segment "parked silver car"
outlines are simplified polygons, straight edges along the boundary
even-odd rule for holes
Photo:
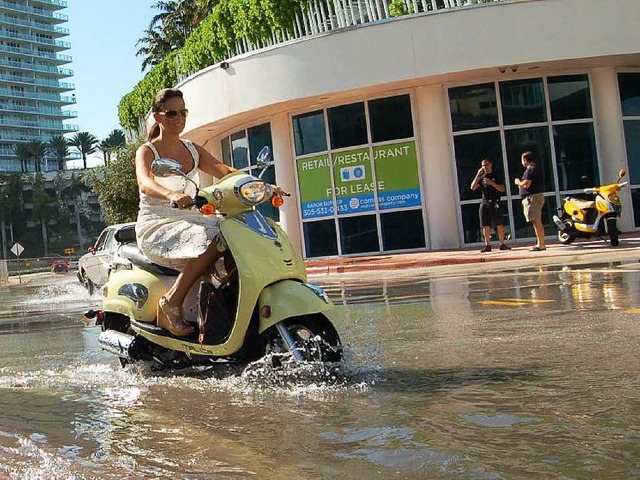
[[[79,280],[92,295],[96,287],[101,287],[108,281],[111,270],[112,261],[117,252],[118,248],[123,244],[128,243],[135,243],[135,223],[126,223],[109,226],[104,229],[93,246],[89,248],[87,253],[80,258],[78,262],[78,271],[77,275]]]

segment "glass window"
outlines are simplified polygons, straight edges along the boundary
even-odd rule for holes
[[[273,153],[272,139],[271,134],[270,123],[266,123],[253,127],[252,127],[247,130],[249,139],[249,147],[251,156],[250,163],[252,165],[256,165],[256,158],[261,149],[265,146],[269,147]],[[265,180],[270,171],[273,176],[273,166],[265,174]]]
[[[519,194],[518,188],[513,182],[516,177],[521,178],[524,172],[524,168],[521,161],[522,154],[527,151],[532,151],[535,156],[537,166],[542,170],[544,182],[544,191],[554,191],[553,170],[551,160],[551,154],[549,142],[548,127],[538,127],[509,130],[505,131],[505,143],[507,152],[508,166],[508,180],[504,182],[509,184],[509,189],[514,196]]]
[[[293,128],[293,132],[296,155],[299,156],[327,150],[327,146],[324,116],[323,111],[317,111],[295,116],[292,118]]]
[[[480,226],[479,209],[479,203],[473,203],[471,204],[467,204],[461,205],[461,214],[463,229],[463,239],[464,243],[475,243],[483,241],[482,231]]]
[[[530,238],[535,239],[535,233],[532,224],[526,222],[523,211],[522,200],[520,199],[514,199],[512,202],[512,206],[514,214],[515,238]],[[545,196],[545,202],[542,211],[542,221],[544,228],[545,236],[557,235],[557,227],[551,217],[557,213],[557,206],[555,197],[551,196]]]
[[[458,131],[498,126],[498,116],[495,87],[493,83],[448,89],[453,131]]]
[[[481,159],[488,158],[493,160],[496,172],[503,176],[502,161],[502,150],[499,131],[462,135],[454,137],[456,169],[457,169],[458,186],[461,200],[480,198],[481,193],[479,190],[474,192],[470,188],[471,183],[481,165]]]
[[[233,166],[232,161],[230,143],[229,137],[224,137],[221,142],[222,150],[223,161],[226,165]]]
[[[548,86],[551,114],[552,120],[557,121],[592,117],[589,83],[587,75],[572,75],[566,76],[548,77]]]
[[[363,102],[351,104],[335,107],[328,110],[329,131],[332,150],[346,147],[366,144],[368,141],[366,120]]]
[[[555,125],[553,129],[556,156],[557,174],[560,190],[584,189],[599,184],[599,178],[594,129],[592,123],[579,124]]]
[[[424,229],[422,214],[422,210],[410,210],[400,212],[386,213],[381,215],[382,238],[385,251],[417,248],[421,248],[425,247]]]
[[[372,142],[379,142],[396,139],[410,138],[414,136],[410,98],[409,94],[369,101],[369,111],[371,126]]]
[[[342,248],[342,254],[351,254],[369,252],[379,252],[378,234],[375,215],[365,215],[363,216],[345,217],[339,219]]]
[[[640,116],[640,73],[619,73],[618,76],[619,90],[623,116]]]
[[[634,216],[634,223],[635,227],[640,227],[640,189],[631,189],[631,196],[633,208]]]
[[[624,130],[626,147],[627,163],[629,170],[629,180],[631,184],[640,184],[640,121],[632,120],[624,120]]]
[[[547,120],[543,82],[541,78],[535,79],[520,80],[504,82],[500,82],[501,106],[502,104],[503,121],[505,125],[514,125],[519,124],[543,122]]]
[[[269,146],[273,155],[273,150],[271,132],[269,122],[247,129],[248,134],[250,153],[252,158],[250,160],[252,165],[256,165],[256,158],[259,152],[264,146]],[[275,207],[269,202],[264,202],[256,207],[262,214],[277,221],[279,220],[279,209]],[[262,179],[268,183],[273,184],[277,184],[275,173],[275,168],[272,166],[263,173]],[[260,172],[253,168],[251,173],[257,176]]]
[[[248,147],[248,143],[245,130],[231,134],[232,157],[233,161],[233,166],[237,169],[241,169],[249,166],[248,154],[249,155]]]
[[[307,257],[333,256],[338,254],[337,240],[336,235],[335,220],[326,220],[311,222],[306,222],[303,224],[306,253]]]

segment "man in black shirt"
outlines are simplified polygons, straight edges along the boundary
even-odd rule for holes
[[[500,244],[499,250],[511,250],[504,242],[504,237],[503,214],[500,202],[500,195],[505,192],[505,187],[502,179],[493,169],[493,161],[489,159],[482,159],[481,166],[471,184],[471,190],[482,189],[482,199],[479,212],[485,242],[485,246],[481,250],[482,253],[491,252],[491,229],[492,225],[495,227]]]

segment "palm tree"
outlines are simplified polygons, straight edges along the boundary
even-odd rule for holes
[[[136,45],[143,45],[136,53],[136,56],[143,56],[142,71],[148,66],[152,66],[163,60],[171,51],[181,48],[190,35],[213,10],[219,0],[170,0],[157,2],[151,7],[161,11],[153,17],[143,37],[139,39]]]
[[[49,150],[56,160],[57,164],[58,170],[64,170],[65,164],[65,160],[69,153],[68,145],[67,139],[62,135],[54,135],[49,139],[48,146]]]
[[[69,141],[68,144],[78,149],[82,156],[83,160],[84,169],[87,169],[87,156],[97,151],[98,139],[93,135],[87,132],[79,132],[72,137]]]
[[[62,197],[65,199],[69,199],[74,201],[74,212],[76,219],[76,229],[78,237],[78,241],[80,246],[80,251],[84,251],[84,247],[81,220],[81,205],[83,205],[82,198],[82,193],[90,190],[90,188],[86,185],[82,179],[73,174],[72,174],[70,178],[65,181],[65,186],[62,193]]]
[[[3,258],[7,258],[7,245],[14,242],[13,229],[13,225],[14,219],[18,217],[22,208],[23,202],[22,198],[23,188],[23,178],[21,174],[7,174],[0,178],[0,236],[2,243],[2,250]],[[10,238],[8,243],[6,232],[8,227],[10,234]]]
[[[13,152],[14,154],[20,162],[21,166],[21,172],[25,174],[28,170],[28,164],[31,158],[31,154],[29,148],[27,144],[18,144],[13,147]]]
[[[47,150],[47,144],[38,140],[34,140],[27,143],[27,148],[30,154],[30,157],[33,161],[35,165],[35,171],[40,173],[41,169],[41,164],[46,156]]]
[[[53,198],[49,195],[45,189],[45,181],[42,173],[38,173],[31,178],[31,184],[33,189],[32,194],[32,202],[34,213],[40,218],[43,246],[43,250],[44,256],[48,256],[48,239],[47,224],[52,208]]]
[[[122,148],[126,145],[126,139],[123,131],[119,129],[116,129],[111,131],[107,138],[99,143],[98,147],[103,153],[105,165],[108,165],[111,159],[111,155],[118,150]]]

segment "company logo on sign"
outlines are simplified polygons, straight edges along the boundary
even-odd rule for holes
[[[365,177],[365,168],[361,165],[359,166],[345,167],[340,169],[341,178],[343,182],[363,180]]]

